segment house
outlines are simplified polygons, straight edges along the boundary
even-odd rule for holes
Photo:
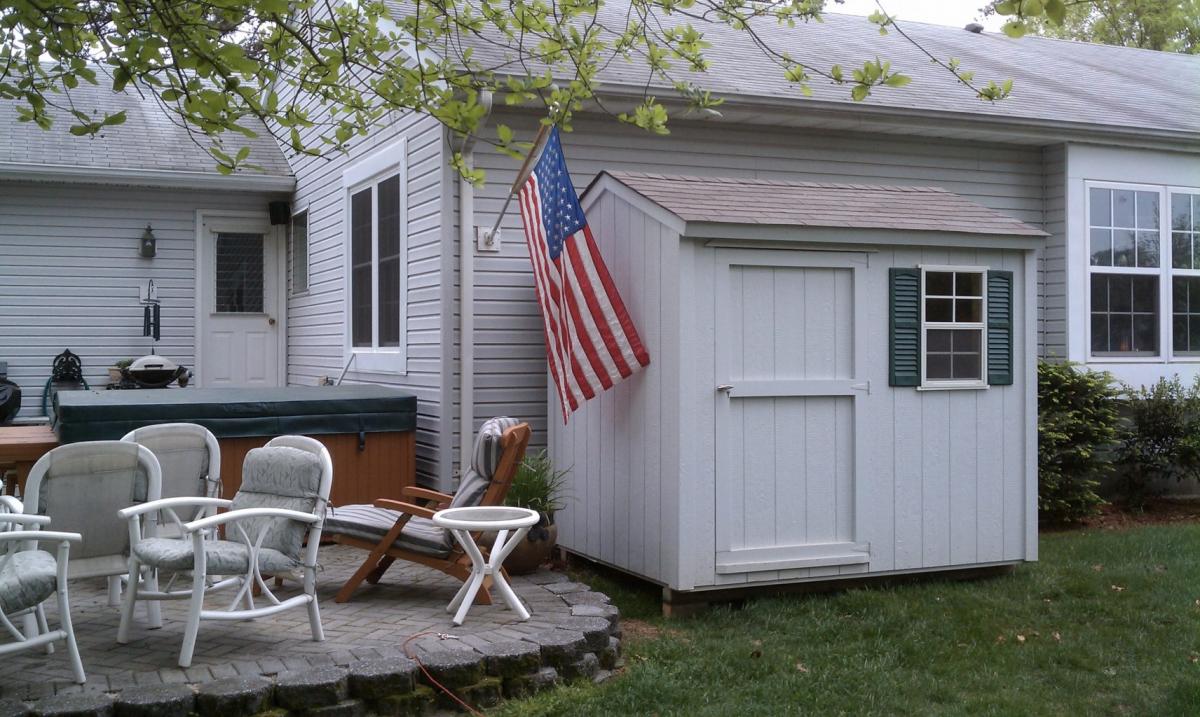
[[[418,472],[426,483],[449,489],[473,429],[487,416],[511,413],[531,420],[537,444],[545,444],[557,409],[547,389],[542,330],[518,213],[505,214],[498,237],[482,236],[501,210],[519,164],[483,144],[463,143],[430,118],[410,112],[337,157],[278,157],[278,149],[256,145],[253,156],[268,172],[222,179],[187,159],[188,176],[211,183],[169,199],[172,190],[69,183],[70,173],[33,172],[44,157],[102,154],[113,168],[137,155],[146,166],[116,174],[150,183],[155,166],[176,167],[171,151],[191,155],[184,137],[167,148],[138,146],[149,139],[114,133],[81,150],[62,131],[38,137],[40,155],[13,149],[11,121],[0,126],[0,235],[6,250],[23,257],[20,270],[0,263],[0,312],[29,329],[0,335],[0,357],[24,386],[44,380],[46,360],[61,347],[96,345],[84,358],[89,372],[119,356],[140,354],[136,314],[119,313],[136,284],[159,275],[169,324],[159,350],[198,367],[197,383],[209,386],[219,372],[204,357],[247,355],[216,348],[205,327],[213,312],[192,312],[188,302],[205,291],[203,221],[215,207],[258,212],[270,201],[289,199],[293,218],[285,261],[282,229],[225,226],[214,231],[236,238],[259,231],[276,255],[264,259],[264,280],[287,311],[254,312],[259,319],[275,318],[279,371],[263,379],[309,386],[328,378],[403,386],[418,395]],[[792,37],[797,61],[848,67],[879,55],[914,79],[905,89],[876,89],[865,103],[850,102],[848,88],[813,82],[813,97],[802,97],[744,36],[720,25],[705,27],[714,68],[698,81],[726,100],[719,117],[702,120],[679,113],[666,136],[652,136],[601,114],[580,114],[563,143],[574,182],[581,190],[604,172],[944,190],[958,199],[1047,232],[1036,262],[1034,334],[1019,351],[1100,365],[1131,381],[1193,371],[1190,292],[1197,269],[1181,263],[1197,234],[1193,196],[1200,191],[1200,58],[919,24],[904,25],[920,48],[857,17],[828,14],[822,24],[761,28],[768,40]],[[942,512],[953,466],[922,467],[919,482],[889,485],[911,514],[937,514],[936,527],[921,528],[887,565],[887,571],[923,570],[989,561],[946,554],[975,544],[958,537],[981,529]],[[66,215],[80,230],[40,230],[59,238],[59,264],[96,278],[65,290],[57,268],[40,269],[38,234],[27,227]],[[959,61],[982,81],[1014,79],[1013,97],[988,104],[928,59],[921,50]],[[646,77],[636,66],[614,62],[599,77],[607,104],[621,107],[641,98]],[[539,115],[497,102],[487,119],[532,137]],[[139,259],[131,247],[148,221],[157,228],[163,258]],[[568,547],[603,558],[603,551],[573,537],[584,512],[569,506],[563,517]],[[457,150],[488,175],[479,189],[459,178],[448,162]],[[661,518],[648,507],[656,498],[640,495],[628,507],[648,525]],[[622,286],[631,310],[642,311],[648,287]],[[983,502],[995,486],[976,473],[970,495]],[[1000,555],[1003,560],[1031,558],[1035,547],[1028,543]],[[9,212],[21,218],[40,205],[43,213],[8,231]],[[95,267],[93,252],[119,264],[112,276]],[[503,50],[484,44],[475,49],[482,59],[503,60]],[[128,341],[115,346],[108,337],[129,323]],[[636,228],[593,216],[624,236]],[[10,357],[41,346],[29,366]],[[970,398],[1001,392],[983,388],[953,393]],[[1026,493],[1021,526],[1035,519]],[[169,205],[172,219],[142,213]],[[873,363],[872,386],[888,382]],[[967,266],[984,266],[978,258],[960,257]],[[104,249],[91,248],[98,227]],[[24,162],[25,174],[3,168]],[[612,2],[602,12],[621,13]]]

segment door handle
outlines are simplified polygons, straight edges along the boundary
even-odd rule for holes
[[[276,323],[276,319],[273,317],[268,317],[268,322],[269,326],[274,326]]]
[[[733,385],[729,384],[723,384],[716,387],[717,391],[725,393],[729,393],[733,389]]]

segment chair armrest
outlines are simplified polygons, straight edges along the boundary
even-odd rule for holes
[[[51,521],[51,516],[17,513],[7,513],[5,514],[0,514],[0,523],[16,523],[26,525],[49,525]]]
[[[191,506],[206,506],[229,507],[233,501],[226,499],[202,497],[176,497],[156,500],[122,509],[117,512],[119,517],[126,520],[133,516],[173,508]]]
[[[415,498],[427,500],[439,503],[445,502],[448,503],[453,500],[453,496],[417,486],[407,486],[401,489],[401,495],[408,498]]]
[[[0,532],[0,543],[20,541],[62,541],[78,543],[82,541],[82,537],[79,533],[56,531],[31,530],[33,531],[18,531]]]
[[[321,518],[313,514],[286,509],[272,508],[246,508],[225,512],[183,524],[182,528],[186,532],[191,533],[205,530],[227,523],[249,518],[264,517],[276,517],[289,519],[304,523],[313,524],[320,522]]]
[[[378,508],[383,508],[397,511],[408,514],[412,516],[427,518],[431,519],[436,511],[434,511],[428,508],[404,502],[387,499],[378,499],[372,504]]]

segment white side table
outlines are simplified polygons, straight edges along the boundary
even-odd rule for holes
[[[461,625],[487,575],[492,577],[494,588],[523,622],[531,616],[513,591],[501,571],[503,561],[524,538],[531,527],[539,521],[540,515],[531,509],[493,506],[479,506],[446,509],[435,513],[431,521],[436,525],[448,529],[463,548],[472,561],[472,576],[464,583],[447,608],[447,612],[457,611],[453,620],[454,625]],[[497,532],[497,537],[486,561],[471,535],[474,531]]]

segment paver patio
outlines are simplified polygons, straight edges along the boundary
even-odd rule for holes
[[[144,607],[139,603],[129,644],[117,645],[118,609],[108,605],[104,579],[72,581],[71,602],[77,636],[88,678],[86,686],[73,685],[61,643],[52,656],[34,650],[7,657],[1,684],[3,697],[29,701],[60,693],[85,692],[114,693],[131,686],[170,683],[204,683],[224,678],[264,676],[449,649],[467,651],[516,640],[538,642],[538,635],[584,630],[603,614],[615,630],[616,610],[606,605],[607,598],[550,570],[511,579],[513,588],[533,614],[530,620],[521,623],[499,600],[493,605],[474,605],[462,627],[454,627],[445,608],[461,584],[441,573],[415,564],[395,564],[378,585],[361,587],[350,603],[336,604],[332,596],[363,559],[364,552],[340,546],[321,548],[318,590],[326,641],[312,642],[305,610],[298,609],[251,621],[207,621],[202,624],[192,666],[184,670],[176,666],[188,601],[162,602],[164,627],[148,630]],[[213,593],[207,606],[225,606],[235,590]],[[53,600],[46,606],[51,627],[58,625]],[[279,596],[294,594],[296,588],[285,586]]]

